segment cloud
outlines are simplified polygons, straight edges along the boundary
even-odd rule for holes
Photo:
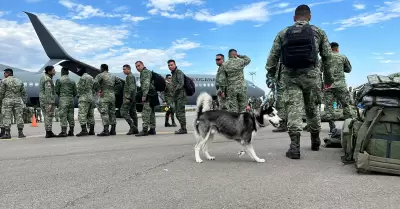
[[[0,17],[4,16],[10,13],[9,11],[0,11]]]
[[[70,55],[93,66],[100,66],[101,63],[106,63],[110,66],[111,70],[120,70],[122,64],[131,63],[137,60],[142,60],[149,68],[154,70],[161,69],[166,69],[166,60],[171,59],[175,59],[180,66],[189,66],[191,63],[185,60],[187,51],[202,46],[198,43],[192,42],[185,38],[174,41],[171,45],[163,48],[151,49],[140,49],[128,47],[124,43],[132,38],[134,34],[131,34],[125,27],[119,26],[108,26],[86,25],[79,24],[72,21],[63,19],[55,15],[38,14],[39,17],[54,36]],[[20,22],[0,18],[0,49],[0,62],[12,66],[24,69],[38,71],[48,59],[30,22]]]
[[[186,12],[182,14],[175,13],[171,13],[164,11],[159,13],[161,14],[160,15],[164,17],[176,19],[183,19],[188,17],[192,17],[193,15],[193,13],[189,11]]]
[[[394,52],[386,52],[382,54],[386,55],[394,55],[396,53]]]
[[[353,4],[353,7],[357,10],[362,10],[366,8],[366,5],[357,3],[358,4]]]
[[[200,5],[204,3],[204,1],[202,0],[148,0],[148,3],[145,5],[150,8],[151,8],[148,12],[153,15],[160,14],[165,17],[172,18],[183,19],[183,18],[192,16],[192,13],[188,12],[184,13],[187,14],[182,16],[180,13],[173,13],[175,10],[175,6],[180,4],[191,5]]]
[[[217,28],[213,28],[209,29],[211,31],[215,31],[219,29]]]
[[[256,24],[258,25],[254,25],[254,27],[260,27],[264,24]]]
[[[400,60],[381,60],[380,63],[389,64],[396,64],[400,63]]]
[[[120,7],[115,7],[117,8],[113,9],[113,11],[118,13],[121,12],[126,12],[130,9],[129,8],[128,6],[118,6]]]
[[[371,25],[389,20],[400,17],[400,0],[396,0],[394,1],[386,1],[383,6],[379,6],[375,11],[376,12],[368,12],[364,13],[345,19],[334,22],[333,24],[337,24],[340,25],[339,27],[334,30],[339,31],[347,29],[345,28],[364,26]]]
[[[25,0],[25,2],[30,3],[36,3],[41,1],[43,0]]]

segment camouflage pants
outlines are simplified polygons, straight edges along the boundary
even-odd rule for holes
[[[121,114],[129,124],[131,121],[137,128],[138,124],[138,120],[137,116],[136,103],[134,102],[128,102],[130,103],[126,103],[122,104],[120,111]]]
[[[54,115],[55,121],[58,122],[60,121],[60,113],[59,115],[60,111],[60,108],[55,108],[55,109],[54,113],[55,111]]]
[[[286,121],[287,121],[287,117],[285,105],[284,98],[284,94],[285,88],[284,84],[281,79],[278,84],[277,86],[276,99],[276,108],[278,112],[278,116],[282,119]]]
[[[55,104],[41,104],[41,110],[45,110],[42,112],[44,118],[45,130],[48,131],[52,131],[52,125],[54,116]]]
[[[350,100],[350,96],[347,88],[345,87],[342,87],[338,88],[333,88],[329,89],[324,92],[325,108],[324,108],[326,115],[327,120],[329,121],[334,120],[334,106],[333,108],[334,101],[336,101],[342,105],[343,113],[343,115],[345,119],[350,118],[352,118],[351,109],[349,108],[351,108],[349,104]]]
[[[59,110],[60,123],[61,127],[68,127],[73,127],[75,126],[74,115],[74,99],[72,98],[60,98],[59,101],[59,105],[58,112]]]
[[[225,97],[222,97],[218,95],[217,100],[218,98],[219,110],[227,110],[227,104],[226,104],[227,102]]]
[[[321,103],[321,81],[318,73],[314,72],[303,72],[302,74],[298,73],[293,75],[293,72],[284,71],[281,78],[285,85],[284,98],[284,102],[286,107],[287,115],[287,122],[288,130],[289,134],[302,132],[303,128],[302,121],[303,112],[305,111],[307,124],[311,133],[320,132],[321,128],[321,122],[320,117],[319,106]]]
[[[95,106],[93,102],[81,101],[79,101],[78,104],[78,120],[81,126],[84,125],[95,125],[94,114],[94,110]]]
[[[179,98],[174,101],[174,105],[176,116],[179,122],[182,127],[186,127],[186,111],[185,106],[187,103],[187,97],[182,97],[184,98]]]
[[[11,128],[13,113],[15,117],[18,129],[23,129],[24,127],[23,114],[23,104],[21,101],[17,100],[7,99],[3,99],[2,104],[2,109],[1,107],[3,118],[4,128]]]
[[[115,102],[100,102],[98,105],[98,109],[101,115],[102,121],[102,123],[104,126],[109,125],[115,125],[116,123],[116,117]]]
[[[1,112],[1,106],[0,109],[0,128],[4,128],[3,120],[3,116]]]
[[[247,88],[245,87],[240,87],[234,88],[230,87],[232,88],[228,88],[226,94],[226,107],[228,111],[235,112],[245,112],[248,103]]]
[[[154,128],[156,127],[155,114],[154,107],[151,107],[148,101],[143,104],[142,117],[142,121],[143,121],[142,125],[142,129],[146,131],[148,130],[149,126],[151,127],[149,128]]]

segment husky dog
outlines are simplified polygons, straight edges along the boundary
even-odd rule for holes
[[[197,116],[194,122],[194,134],[197,140],[195,147],[195,156],[196,162],[201,163],[202,161],[199,153],[200,147],[208,160],[213,160],[216,158],[209,154],[207,144],[208,141],[213,139],[215,133],[218,133],[228,139],[234,140],[244,146],[245,150],[238,153],[239,156],[247,152],[251,158],[260,163],[265,162],[265,160],[258,157],[255,152],[251,143],[259,127],[264,127],[270,124],[278,126],[282,120],[277,114],[275,107],[264,105],[260,107],[260,110],[255,113],[250,113],[246,112],[240,113],[232,112],[221,110],[212,110],[212,98],[207,92],[202,92],[198,97],[196,102],[197,108]]]

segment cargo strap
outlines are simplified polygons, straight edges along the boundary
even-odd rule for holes
[[[373,129],[378,121],[380,121],[381,116],[383,115],[383,107],[379,108],[378,108],[376,116],[374,118],[369,126],[366,134],[365,135],[361,145],[360,153],[363,153],[367,148],[369,144],[371,136]]]

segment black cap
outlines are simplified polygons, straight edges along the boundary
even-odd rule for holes
[[[234,49],[230,49],[228,53],[231,53],[233,51],[238,52]]]
[[[9,68],[8,68],[4,70],[4,72],[8,72],[12,74],[13,74],[13,70]]]

